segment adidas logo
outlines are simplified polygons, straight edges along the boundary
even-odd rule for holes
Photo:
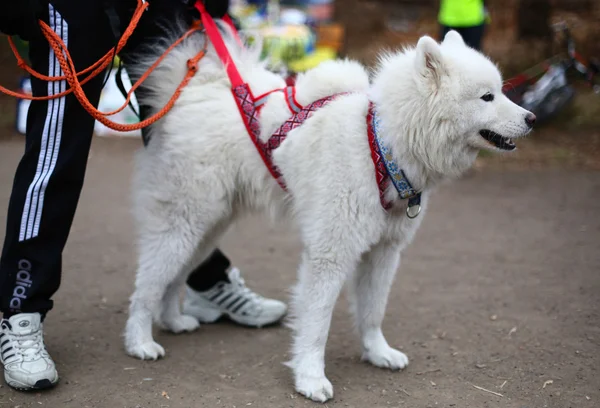
[[[32,266],[31,262],[23,259],[18,262],[18,269],[15,286],[13,292],[13,296],[10,302],[9,306],[11,310],[17,312],[21,310],[22,300],[27,298],[28,287],[29,289],[32,283],[31,276],[30,271],[31,273]]]

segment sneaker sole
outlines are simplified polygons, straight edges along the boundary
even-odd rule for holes
[[[50,381],[52,380],[46,379],[38,380],[33,386],[29,386],[13,379],[12,379],[8,373],[5,373],[5,380],[8,385],[12,388],[23,392],[44,390],[52,388],[58,383],[59,379],[58,376],[54,382]]]
[[[239,316],[228,313],[226,313],[223,315],[236,323],[244,326],[258,328],[273,326],[279,324],[285,315],[278,317],[269,316],[268,318],[257,319],[252,317]]]

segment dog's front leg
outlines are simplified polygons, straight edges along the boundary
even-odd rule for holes
[[[299,281],[296,287],[292,304],[292,316],[291,326],[295,332],[292,351],[293,359],[287,364],[292,368],[295,378],[295,387],[298,392],[317,402],[324,402],[333,397],[333,389],[332,385],[325,375],[325,365],[324,360],[325,348],[333,310],[336,301],[347,277],[356,264],[347,259],[329,254],[328,258],[311,256],[305,252],[299,270]]]
[[[384,316],[390,289],[400,261],[400,244],[387,242],[378,244],[365,256],[356,271],[349,286],[351,306],[354,313],[361,338],[363,351],[362,358],[376,366],[396,370],[402,369],[408,365],[408,359],[405,354],[389,346],[382,332],[381,327]]]

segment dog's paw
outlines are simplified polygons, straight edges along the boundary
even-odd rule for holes
[[[308,398],[316,402],[325,402],[333,397],[333,387],[330,381],[325,377],[296,376],[296,391]]]
[[[156,360],[161,357],[164,357],[165,351],[163,347],[159,344],[153,341],[148,342],[133,346],[129,346],[127,349],[127,353],[132,356],[144,360]]]
[[[405,368],[409,362],[408,357],[403,353],[389,346],[373,349],[364,352],[362,357],[363,361],[367,361],[378,367],[387,368],[394,370],[400,370]]]
[[[200,327],[200,324],[196,318],[191,316],[182,314],[175,318],[163,320],[162,325],[161,325],[164,329],[172,332],[178,334],[178,333],[194,331]]]

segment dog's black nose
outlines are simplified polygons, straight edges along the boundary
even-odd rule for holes
[[[528,126],[528,127],[532,128],[534,125],[536,121],[536,115],[532,113],[528,113],[525,118],[525,121]]]

